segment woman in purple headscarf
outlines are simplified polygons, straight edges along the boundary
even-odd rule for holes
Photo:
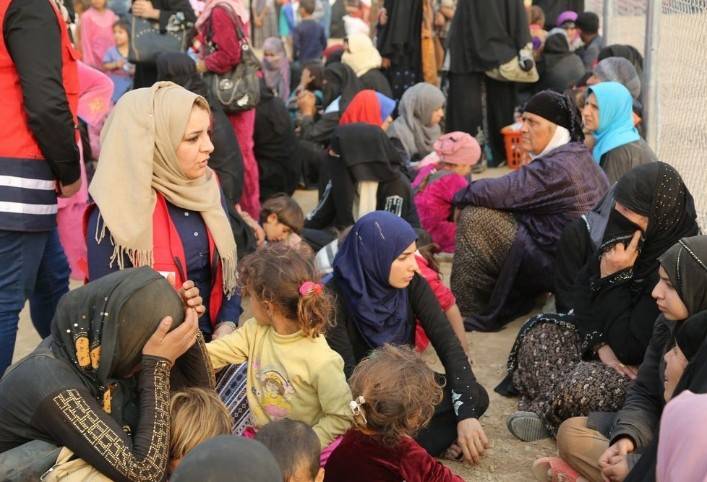
[[[284,43],[279,37],[268,37],[263,44],[263,58],[262,62],[266,85],[273,91],[276,96],[287,102],[290,94],[290,65]]]

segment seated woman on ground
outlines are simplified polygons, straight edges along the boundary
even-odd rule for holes
[[[320,166],[325,160],[331,137],[339,122],[341,116],[353,98],[359,91],[363,90],[363,86],[350,67],[338,62],[325,66],[322,83],[323,95],[322,103],[323,111],[319,112],[316,106],[316,97],[312,92],[305,90],[300,93],[297,100],[299,112],[295,130],[298,138],[298,158],[301,162],[306,184],[315,184],[318,179]]]
[[[241,314],[240,298],[236,289],[236,268],[237,254],[233,228],[224,207],[225,202],[215,174],[206,163],[214,148],[209,137],[210,111],[206,99],[170,82],[158,82],[153,87],[134,90],[126,93],[115,107],[103,130],[103,147],[97,169],[89,189],[95,204],[89,212],[87,233],[89,280],[95,280],[113,271],[129,267],[146,265],[175,279],[177,286],[191,279],[204,299],[206,311],[199,319],[200,330],[208,340],[221,322],[236,322]]]
[[[614,189],[615,202],[604,233],[602,245],[577,275],[575,302],[572,314],[543,314],[532,318],[523,325],[510,354],[506,380],[496,389],[503,394],[520,394],[519,411],[510,417],[508,423],[510,431],[523,441],[534,440],[556,434],[561,423],[568,418],[587,415],[595,411],[612,412],[622,408],[629,382],[636,378],[636,368],[644,359],[659,311],[651,295],[658,282],[659,257],[682,237],[697,235],[696,214],[692,197],[675,169],[661,161],[638,166],[621,178]]]
[[[407,347],[387,344],[376,349],[358,364],[351,377],[352,394],[354,399],[351,404],[354,417],[354,427],[345,434],[340,445],[334,450],[326,467],[324,482],[395,481],[411,480],[443,482],[462,482],[462,478],[456,475],[422,448],[413,438],[430,420],[443,397],[443,391],[436,379],[435,374],[420,357]],[[480,440],[482,449],[488,448],[488,441],[484,438]]]
[[[160,274],[146,266],[113,273],[70,292],[62,298],[52,323],[52,335],[44,340],[31,354],[10,368],[0,382],[0,453],[0,457],[11,457],[0,464],[0,471],[13,469],[12,449],[35,440],[42,440],[70,450],[111,480],[127,482],[137,479],[153,482],[163,482],[168,468],[170,423],[169,392],[192,386],[213,388],[214,380],[204,356],[205,350],[203,338],[199,332],[196,308],[186,307],[184,292],[181,297]],[[40,474],[28,474],[23,480],[39,480]],[[32,453],[33,461],[45,455]],[[191,292],[192,300],[200,300]]]
[[[585,128],[593,133],[594,140],[593,157],[606,173],[610,183],[614,183],[624,174],[637,165],[647,162],[653,162],[658,160],[653,152],[645,141],[641,139],[633,123],[632,98],[630,93],[624,86],[617,82],[602,82],[591,87],[587,91],[587,98],[582,113]]]
[[[340,119],[339,125],[345,125],[355,123],[366,123],[378,126],[385,132],[393,121],[392,116],[396,104],[394,100],[378,92],[369,89],[365,89],[358,92],[346,109]]]
[[[548,459],[543,464],[558,467],[568,464],[562,471],[575,470],[589,481],[601,481],[603,468],[600,462],[603,454],[609,458],[623,452],[621,464],[626,463],[630,468],[638,457],[636,453],[644,450],[655,437],[661,412],[680,375],[665,367],[678,360],[677,349],[673,349],[675,329],[688,317],[695,318],[705,314],[707,307],[707,268],[703,267],[707,261],[707,236],[683,238],[660,257],[658,271],[660,280],[651,293],[660,308],[660,315],[656,320],[648,347],[634,383],[627,389],[625,401],[617,412],[592,412],[586,417],[573,417],[560,424],[557,439],[560,458]],[[619,468],[617,460],[616,467],[610,471],[615,477]]]
[[[260,100],[255,109],[255,121],[253,138],[255,155],[259,171],[260,198],[261,202],[278,193],[292,195],[301,180],[300,175],[302,171],[301,160],[297,154],[297,142],[292,123],[283,100],[274,95],[263,79],[260,79]]]
[[[551,91],[544,91],[530,98],[523,113],[522,142],[531,154],[532,162],[502,177],[472,181],[470,185],[456,194],[453,201],[456,207],[462,210],[457,223],[456,247],[451,276],[451,286],[463,315],[467,329],[497,330],[510,320],[529,311],[535,301],[535,297],[552,290],[552,265],[557,243],[564,226],[589,211],[604,195],[608,188],[606,176],[592,160],[590,152],[584,145],[579,113],[569,98]]]
[[[468,186],[472,167],[480,160],[481,150],[477,141],[467,133],[459,132],[453,132],[441,136],[433,145],[435,154],[439,160],[420,169],[412,185],[415,190],[415,204],[423,228],[430,233],[433,241],[445,252],[455,252],[456,225],[454,218],[454,207],[452,203],[455,194]]]
[[[463,455],[467,462],[476,462],[484,450],[486,437],[478,420],[488,408],[488,396],[485,390],[476,380],[465,353],[427,282],[419,275],[415,256],[417,235],[411,226],[402,219],[388,212],[376,211],[363,216],[354,226],[344,241],[334,261],[334,276],[327,286],[336,297],[336,324],[326,332],[328,344],[343,357],[345,374],[350,376],[355,366],[373,350],[387,343],[411,346],[415,344],[415,319],[419,321],[444,366],[446,375],[437,374],[436,378],[445,385],[443,399],[435,408],[435,412],[428,426],[416,435],[416,441],[433,456],[438,456],[450,449],[445,455],[456,458]]]
[[[385,210],[403,218],[414,227],[419,227],[419,221],[413,199],[413,195],[409,180],[402,170],[401,158],[384,132],[379,127],[362,123],[339,126],[332,138],[332,143],[327,160],[328,170],[331,174],[331,179],[326,187],[318,205],[306,218],[303,237],[316,252],[335,239],[338,233],[350,226],[363,215],[374,210]]]
[[[432,84],[421,82],[407,89],[400,100],[398,108],[398,116],[388,129],[387,133],[396,149],[400,154],[406,165],[417,162],[433,151],[433,144],[442,134],[440,124],[444,116],[445,97],[441,90]]]
[[[388,80],[381,70],[382,58],[373,43],[370,36],[362,33],[355,33],[348,36],[345,40],[345,50],[342,56],[342,63],[351,67],[354,72],[360,79],[365,89],[371,89],[389,98],[393,97],[392,89]]]

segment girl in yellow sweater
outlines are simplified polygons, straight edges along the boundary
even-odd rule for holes
[[[221,335],[206,346],[212,363],[216,371],[230,364],[247,363],[246,385],[250,422],[255,430],[272,421],[287,418],[304,422],[312,427],[324,448],[345,432],[352,424],[351,410],[348,405],[352,397],[343,370],[343,361],[339,354],[330,348],[322,335],[333,314],[333,306],[330,296],[316,280],[318,276],[312,263],[296,250],[279,243],[273,243],[244,258],[238,267],[243,296],[248,297],[254,316],[230,334]]]

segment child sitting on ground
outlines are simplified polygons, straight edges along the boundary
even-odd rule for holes
[[[289,246],[300,247],[301,243],[300,233],[304,224],[304,215],[299,204],[286,194],[276,194],[262,204],[259,221],[257,222],[245,212],[241,211],[239,213],[246,223],[255,233],[259,247],[266,243],[283,242]]]
[[[199,444],[209,439],[217,436],[231,433],[231,418],[225,405],[219,398],[215,391],[202,388],[188,388],[171,394],[170,403],[170,413],[171,419],[170,434],[170,456],[169,473],[173,472],[188,453]]]
[[[309,426],[301,422],[287,419],[269,423],[258,432],[255,438],[268,448],[277,461],[283,476],[283,482],[324,482],[324,469],[320,467],[320,445],[317,436]]]
[[[352,482],[361,480],[383,482],[461,482],[463,479],[429,455],[412,437],[430,421],[436,405],[442,400],[442,389],[436,382],[433,371],[410,348],[386,345],[374,351],[356,367],[350,380],[354,400],[350,403],[354,416],[354,428],[347,432],[340,444],[333,452],[326,466],[325,482]]]
[[[206,346],[214,369],[219,370],[230,364],[247,364],[246,383],[247,399],[251,422],[256,430],[272,421],[287,418],[301,421],[312,427],[319,439],[322,448],[326,447],[350,427],[352,418],[348,403],[350,392],[343,370],[344,363],[340,355],[331,349],[322,334],[332,318],[333,304],[330,296],[317,281],[318,275],[312,263],[297,250],[282,243],[272,243],[244,258],[239,264],[239,276],[243,296],[249,300],[254,317],[232,333],[223,335]],[[226,405],[238,404],[241,400],[226,401]],[[227,386],[221,393],[231,392]],[[234,377],[234,384],[241,381]]]
[[[480,160],[481,150],[479,144],[471,135],[463,132],[451,132],[440,137],[434,144],[434,152],[439,159],[437,163],[424,166],[419,172],[412,185],[415,190],[414,200],[422,227],[430,233],[433,241],[445,252],[455,252],[456,224],[453,219],[454,209],[452,202],[454,195],[469,184],[469,177],[472,167]]]

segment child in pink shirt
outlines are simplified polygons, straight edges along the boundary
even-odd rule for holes
[[[455,194],[469,184],[469,176],[472,168],[479,160],[481,152],[478,142],[469,134],[461,132],[451,132],[440,137],[434,144],[434,150],[439,159],[438,163],[425,166],[419,172],[412,185],[415,190],[414,200],[422,227],[429,232],[434,243],[438,244],[443,252],[454,252],[455,248],[456,225],[453,219],[454,212],[452,201]]]
[[[87,64],[92,67],[103,70],[103,59],[107,50],[114,46],[113,29],[113,25],[118,19],[114,12],[106,7],[107,0],[91,0],[91,7],[80,16],[79,31],[82,59]]]

